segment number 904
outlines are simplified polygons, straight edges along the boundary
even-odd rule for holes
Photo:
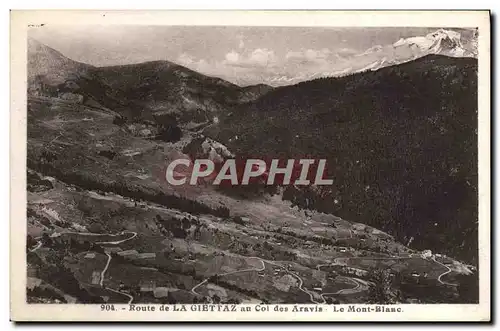
[[[113,311],[115,310],[114,305],[108,304],[102,304],[101,306],[100,304],[101,310],[102,311]]]

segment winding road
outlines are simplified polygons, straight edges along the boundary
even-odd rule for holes
[[[289,270],[285,267],[279,263],[290,263],[290,261],[271,261],[263,259],[259,257],[250,257],[258,260],[262,263],[262,267],[258,268],[252,268],[234,271],[218,275],[219,277],[244,272],[256,271],[259,272],[265,270],[265,263],[285,269],[283,270],[298,280],[298,289],[309,296],[311,302],[317,304],[326,303],[326,300],[323,295],[347,294],[358,292],[361,290],[361,283],[355,280],[354,278],[342,277],[349,280],[347,281],[353,282],[355,286],[353,288],[343,289],[336,292],[319,294],[323,302],[319,302],[315,300],[315,294],[318,295],[316,292],[310,291],[303,287],[304,283],[303,279],[297,274]],[[195,290],[208,282],[208,278],[202,281],[193,287],[190,291],[195,295],[201,295]],[[329,265],[332,264],[325,264],[323,265],[318,265],[317,268],[319,271],[320,266]]]
[[[116,241],[100,242],[96,242],[96,244],[111,244],[113,245],[122,243],[132,239],[136,237],[137,235],[137,233],[135,232],[125,231],[120,233],[121,234],[132,234],[132,236],[128,238]]]
[[[110,254],[107,252],[105,252],[108,258],[107,262],[102,272],[101,273],[100,281],[100,285],[103,286],[103,284],[105,273],[108,269],[112,258]]]
[[[108,287],[105,287],[105,289],[109,290],[116,293],[126,296],[129,298],[129,302],[128,300],[127,304],[131,304],[133,302],[134,298],[133,296],[127,293],[118,291]]]
[[[131,234],[131,236],[127,238],[115,241],[110,241],[96,242],[96,244],[101,244],[116,245],[131,240],[137,236],[137,232],[129,231],[123,231],[116,234],[103,234],[83,232],[73,232],[69,231],[67,232],[63,232],[60,234],[74,234],[84,236],[102,236],[106,235],[111,236],[117,236],[125,234]],[[101,273],[100,278],[99,285],[104,288],[113,292],[121,294],[128,297],[129,299],[128,303],[130,304],[133,301],[134,297],[127,293],[122,292],[108,287],[103,286],[105,278],[105,275],[110,265],[112,258],[109,252],[105,252],[108,259],[104,268]],[[30,249],[30,252],[34,252],[42,246],[42,242],[40,239],[37,244],[34,248]],[[86,254],[91,251],[87,251]]]
[[[326,300],[324,296],[333,295],[346,294],[350,294],[358,292],[361,290],[361,283],[360,283],[353,278],[345,277],[341,277],[349,282],[354,282],[354,288],[342,289],[335,292],[325,293],[320,294],[320,296],[323,300],[323,303],[326,303]]]
[[[137,233],[135,232],[127,231],[123,231],[117,235],[122,234],[128,233],[132,234],[132,236],[128,238],[122,240],[116,241],[102,242],[98,242],[95,244],[119,244],[132,239],[136,237]],[[107,262],[102,272],[101,271],[100,285],[103,286],[103,283],[105,279],[105,274],[109,267],[112,257],[109,253],[110,252],[105,252],[108,258]],[[127,293],[116,290],[108,287],[104,287],[104,288],[113,292],[121,294],[128,297],[129,299],[128,304],[129,304],[133,301],[134,297],[131,295]]]
[[[452,271],[449,267],[442,263],[437,261],[434,256],[430,259],[432,260],[436,263],[446,268],[448,270],[438,276],[438,279],[437,279],[441,284],[451,286],[458,286],[458,284],[454,284],[446,282],[447,281],[442,281],[441,278],[446,275]]]
[[[307,289],[303,288],[303,279],[298,275],[290,271],[286,268],[285,267],[285,271],[289,274],[291,275],[299,281],[299,287],[298,285],[299,290],[300,290],[309,296],[311,302],[318,304],[318,303],[314,298],[313,292],[308,291]],[[278,267],[283,267],[282,265],[276,264],[276,262],[271,261],[258,258],[262,261]],[[286,261],[284,262],[288,262],[290,261]]]
[[[104,288],[111,291],[129,297],[128,305],[133,301],[134,297],[130,294],[113,289],[109,287],[105,287],[103,286],[105,278],[105,274],[109,267],[112,259],[112,255],[108,252],[104,252],[108,258],[105,266],[101,273],[99,285]],[[128,233],[133,235],[123,240],[116,241],[100,242],[95,243],[98,244],[109,244],[113,245],[122,243],[132,239],[137,236],[137,232],[127,231],[123,231],[118,234],[114,235],[108,234],[104,234],[114,236]],[[88,236],[104,235],[102,234],[86,233],[70,232],[64,232],[69,233],[81,235],[90,235]]]
[[[134,238],[137,236],[137,232],[129,231],[123,231],[116,234],[102,234],[98,233],[80,232],[74,232],[68,231],[66,232],[61,232],[61,234],[73,234],[85,236],[103,236],[107,235],[112,236],[117,236],[125,234],[132,234],[132,236],[131,237],[116,241],[110,241],[96,242],[96,244],[119,244],[125,242]]]
[[[298,289],[309,296],[311,302],[316,304],[327,303],[325,296],[356,293],[364,290],[364,286],[363,282],[357,280],[353,277],[348,277],[340,276],[347,281],[355,286],[354,287],[339,290],[335,292],[323,293],[318,293],[307,289],[303,287],[304,281],[297,273],[290,271],[287,267],[278,263],[290,263],[290,261],[271,261],[257,257],[250,257],[258,260],[263,266],[228,272],[218,275],[218,277],[226,276],[239,273],[256,271],[254,272],[260,272],[265,270],[265,263],[282,268],[288,274],[299,280]],[[352,259],[357,258],[378,260],[393,259],[403,259],[412,258],[412,256],[407,257],[382,257],[378,258],[360,257],[346,257],[336,258],[330,263],[317,265],[316,268],[319,272],[323,266],[344,265],[340,261],[343,259]],[[126,234],[132,234],[127,238],[115,241],[110,241],[96,242],[96,244],[101,244],[116,245],[132,239],[137,236],[137,232],[127,231],[123,231],[117,234],[104,234],[106,235],[116,236]],[[448,270],[439,275],[437,280],[442,284],[452,286],[457,286],[456,284],[452,284],[440,279],[452,271],[449,267],[435,260],[435,256],[430,259]],[[101,273],[100,282],[100,286],[103,286],[105,279],[105,275],[110,265],[112,257],[108,252],[104,252],[108,258],[105,266]],[[206,278],[192,288],[191,293],[195,295],[201,295],[196,290],[208,282],[209,278]],[[128,305],[135,299],[132,295],[107,287],[103,288],[125,296],[129,298]],[[98,236],[103,234],[72,232],[63,232],[80,235]],[[29,251],[34,252],[43,245],[40,240],[36,246]],[[323,302],[318,302],[314,297],[319,296]]]
[[[238,273],[244,272],[257,271],[257,272],[264,271],[265,269],[264,259],[263,261],[262,259],[255,257],[253,257],[251,258],[255,258],[259,259],[262,264],[262,267],[258,268],[252,268],[234,271],[225,273],[218,275],[218,277],[225,276]],[[191,290],[192,293],[196,295],[200,295],[200,294],[196,292],[196,289],[204,284],[208,281],[208,277],[207,279],[205,279],[201,282],[193,287]]]

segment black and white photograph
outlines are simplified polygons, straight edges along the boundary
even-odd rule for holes
[[[251,304],[253,311],[281,309],[300,314],[311,312],[399,312],[409,305],[478,305],[480,301],[480,246],[479,223],[489,224],[489,218],[480,219],[480,173],[478,167],[479,105],[478,42],[482,32],[477,25],[367,26],[297,26],[114,24],[80,24],[30,24],[26,30],[26,131],[25,192],[23,241],[26,250],[24,302],[32,307],[93,304],[98,311],[142,311],[150,305],[191,312],[194,320],[198,311],[227,312]]]

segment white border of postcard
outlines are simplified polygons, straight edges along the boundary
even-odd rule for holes
[[[10,152],[11,162],[10,269],[11,319],[15,321],[242,321],[490,321],[490,303],[490,154],[490,13],[486,11],[97,11],[59,10],[55,11],[11,11],[11,141]],[[380,312],[372,311],[360,313],[349,312],[349,306],[357,308],[374,307],[370,305],[296,305],[300,307],[321,307],[323,312],[293,312],[293,305],[269,305],[268,311],[257,311],[259,305],[237,305],[237,312],[226,312],[192,311],[192,304],[184,304],[186,311],[165,311],[160,310],[161,305],[141,305],[150,311],[130,312],[128,305],[115,305],[115,311],[102,311],[100,305],[82,304],[26,304],[26,297],[26,163],[26,124],[27,30],[29,24],[84,25],[203,25],[262,26],[320,26],[373,27],[377,26],[396,27],[424,26],[435,27],[479,27],[478,54],[478,90],[479,109],[478,113],[479,173],[479,259],[480,304],[420,304],[398,305],[392,308],[401,308],[399,312]],[[288,307],[288,312],[278,312],[280,308]],[[334,306],[338,309],[344,308],[343,312],[334,312]]]

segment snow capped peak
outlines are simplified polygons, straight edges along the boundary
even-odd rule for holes
[[[373,53],[377,53],[382,51],[383,49],[384,48],[380,45],[375,45],[366,50],[365,52],[358,54],[354,55],[357,57],[368,55]]]
[[[440,54],[458,57],[469,56],[474,55],[465,49],[461,41],[461,35],[459,32],[443,29],[439,29],[434,32],[430,33],[425,36],[420,36],[400,39],[392,45],[396,48],[405,46],[425,54]]]
[[[432,33],[430,33],[425,37],[437,39],[442,39],[446,38],[453,39],[460,41],[461,35],[460,33],[455,31],[442,29],[438,29],[438,30]]]

